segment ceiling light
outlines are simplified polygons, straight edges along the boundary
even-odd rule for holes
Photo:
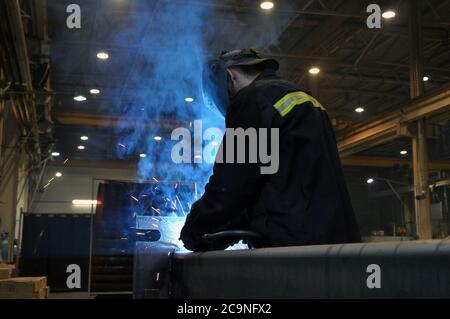
[[[101,202],[96,200],[86,200],[76,199],[72,200],[72,202],[73,205],[82,206],[87,206],[101,204]]]
[[[400,151],[401,156],[402,155],[405,155],[409,153],[407,152],[409,151],[404,150]]]
[[[269,10],[273,8],[274,7],[274,3],[271,1],[265,1],[260,4],[260,7],[265,10]]]
[[[162,139],[162,137],[160,136],[155,136],[154,139],[156,141],[161,141]]]
[[[185,98],[185,102],[190,103],[194,102],[194,98],[190,97],[186,97],[188,98]]]
[[[87,100],[87,99],[86,97],[82,95],[77,95],[79,96],[75,96],[73,99],[78,102],[82,102]]]
[[[429,77],[428,76],[424,76],[423,79],[424,83],[425,82],[429,80]]]
[[[88,136],[81,136],[80,139],[84,141],[87,141],[89,139]]]
[[[359,107],[355,109],[355,112],[360,113],[364,112],[366,110],[362,107]]]
[[[60,176],[61,178],[62,174],[61,172],[57,172],[56,171],[55,176],[59,178]]]
[[[85,146],[81,145],[79,146],[78,147],[79,150],[84,150],[85,148]]]
[[[97,54],[97,58],[103,60],[105,60],[109,58],[109,54],[108,54],[105,52],[100,52],[98,53]]]
[[[318,75],[316,74],[320,73],[320,69],[317,67],[312,67],[309,69],[309,73],[314,75]]]
[[[200,159],[203,157],[200,155],[195,155],[195,159]]]
[[[59,152],[53,152],[50,154],[54,157],[56,157],[60,156],[60,153]]]
[[[91,88],[90,93],[96,95],[94,94],[99,94],[100,92],[100,90],[98,89],[92,89]]]
[[[386,11],[382,14],[382,16],[383,18],[388,19],[394,18],[396,15],[396,13],[392,10],[388,10]]]
[[[148,156],[144,153],[140,153],[142,154],[138,155],[142,158],[146,158]]]
[[[369,178],[368,180],[367,178],[367,184],[371,184],[375,181],[374,180],[373,178]]]

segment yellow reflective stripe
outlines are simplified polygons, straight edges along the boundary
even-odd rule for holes
[[[274,103],[275,110],[276,108],[282,117],[283,117],[291,111],[294,106],[302,104],[307,102],[311,102],[315,108],[316,107],[325,110],[325,109],[316,99],[309,95],[300,91],[290,93],[286,95],[275,104]]]
[[[306,96],[306,93],[302,92],[294,92],[286,95],[281,99],[273,106],[277,109],[278,109],[289,100],[296,97],[301,98]]]
[[[284,110],[279,109],[280,115],[283,117],[289,113],[292,109],[294,106],[302,104],[310,101],[308,97],[306,97],[298,100],[294,100],[284,108],[282,109]]]

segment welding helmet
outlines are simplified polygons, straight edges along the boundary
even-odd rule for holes
[[[229,88],[230,81],[227,69],[234,66],[253,66],[257,65],[263,68],[277,70],[279,66],[278,62],[273,59],[260,57],[259,53],[252,49],[241,49],[243,50],[223,51],[218,58],[210,59],[204,68],[203,73],[203,80],[202,87],[204,103],[211,109],[217,109],[224,117],[231,99]]]

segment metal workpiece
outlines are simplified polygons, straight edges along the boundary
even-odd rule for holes
[[[171,297],[178,298],[450,298],[450,239],[442,240],[349,244],[261,249],[237,251],[221,251],[185,254],[174,254],[172,264],[172,280]]]
[[[161,242],[136,242],[134,262],[133,291],[133,299],[164,299],[169,297],[170,287],[170,283],[171,257],[177,247],[172,244]]]

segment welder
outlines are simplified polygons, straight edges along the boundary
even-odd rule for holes
[[[341,167],[334,132],[324,106],[307,92],[295,84],[283,79],[276,74],[280,64],[274,59],[263,58],[253,48],[224,52],[207,63],[203,72],[203,93],[206,103],[213,104],[224,114],[226,128],[241,128],[245,130],[251,128],[279,128],[279,170],[273,174],[261,174],[262,163],[239,163],[215,162],[212,175],[201,198],[193,204],[180,235],[186,248],[193,251],[224,249],[233,243],[227,240],[217,243],[208,243],[201,237],[205,234],[228,230],[249,230],[261,236],[264,247],[349,243],[360,241],[360,235]],[[226,142],[222,141],[222,150],[226,152]]]

